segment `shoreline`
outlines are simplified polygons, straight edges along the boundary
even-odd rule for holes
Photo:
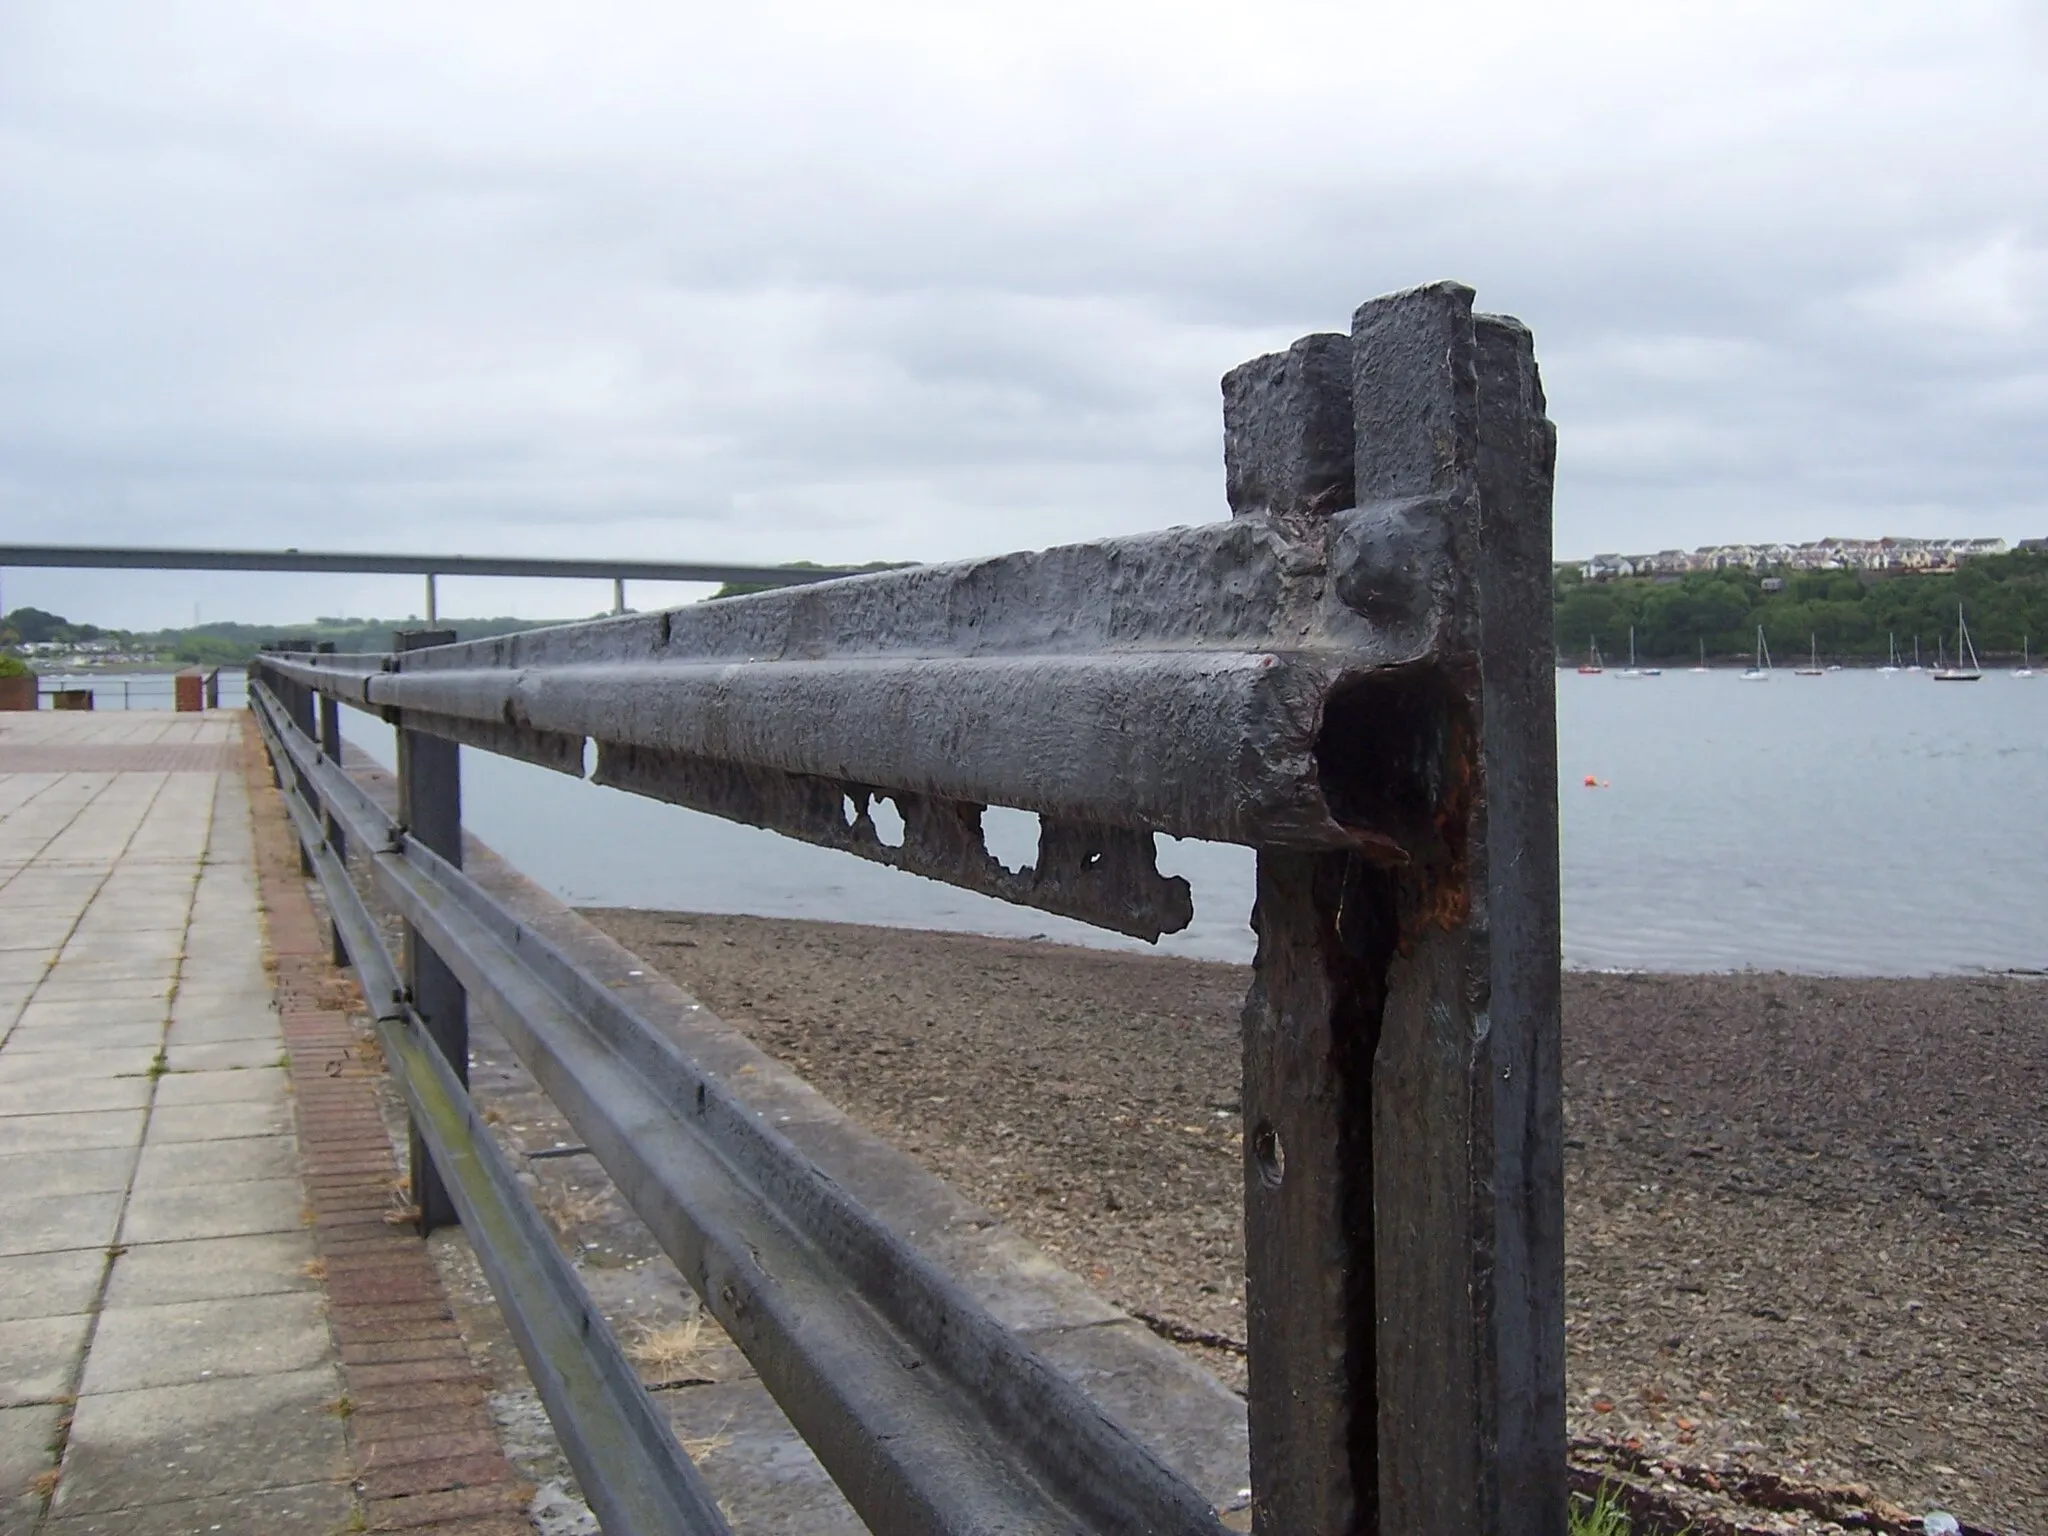
[[[2039,1122],[2048,1094],[2048,989],[2021,975],[1835,979],[1781,972],[1565,974],[1569,1428],[1703,1463],[1725,1452],[1794,1476],[1857,1483],[1911,1509],[1941,1507],[2002,1531],[2048,1533],[2038,1405],[2048,1399],[2048,1346],[2038,1297],[2048,1293],[2048,1129]],[[1248,966],[966,934],[702,914],[586,908],[584,915],[661,969],[871,1128],[902,1147],[1169,1337],[1241,1388],[1242,1276],[1237,1022]]]

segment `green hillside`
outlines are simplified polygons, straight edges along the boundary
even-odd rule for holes
[[[1806,656],[1811,635],[1823,662],[1882,664],[1890,632],[1909,656],[1916,634],[1930,664],[1941,635],[1953,647],[1959,601],[1977,650],[1985,658],[2020,655],[2024,636],[2038,652],[2048,643],[2048,552],[2021,551],[1965,561],[1955,572],[1915,574],[1727,571],[1689,574],[1672,581],[1646,577],[1587,583],[1576,568],[1560,568],[1554,579],[1554,636],[1560,659],[1582,659],[1593,642],[1609,660],[1627,657],[1630,627],[1634,625],[1638,658],[1663,663],[1695,659],[1702,640],[1711,660],[1747,659],[1753,652],[1756,627],[1761,623],[1772,652],[1783,661]],[[1764,592],[1763,577],[1775,574],[1783,579],[1783,591]]]

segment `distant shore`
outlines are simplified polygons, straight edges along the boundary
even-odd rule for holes
[[[1771,975],[1573,975],[1566,977],[1569,1404],[1574,1431],[1627,1436],[1698,1462],[1726,1450],[1779,1470],[1856,1481],[1912,1509],[1941,1507],[1997,1529],[2048,1531],[2048,1493],[2037,1479],[2048,1364],[2039,1345],[2039,1297],[2048,1293],[2048,1137],[2039,1109],[2048,1099],[2048,984],[2009,978],[1865,981]],[[1189,1333],[1243,1339],[1237,1019],[1249,973],[1243,966],[972,936],[812,922],[604,909],[586,914],[858,1116],[1040,1243],[1128,1309]],[[1241,1387],[1242,1359],[1227,1347],[1186,1346]]]

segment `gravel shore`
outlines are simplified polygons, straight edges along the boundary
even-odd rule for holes
[[[1855,981],[1770,975],[1569,976],[1565,993],[1571,1428],[1703,1462],[1720,1451],[1796,1476],[1858,1483],[1910,1509],[1942,1507],[2015,1536],[2048,1535],[2048,983],[2017,978]],[[949,934],[748,918],[606,910],[586,914],[840,1103],[1173,1338],[1241,1389],[1243,1329],[1237,1020],[1249,973],[1241,967]]]

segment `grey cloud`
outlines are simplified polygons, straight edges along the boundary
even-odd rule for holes
[[[1217,377],[1240,359],[1343,321],[1359,298],[1434,276],[1458,276],[1535,328],[1562,441],[1558,539],[1564,552],[1775,534],[2047,531],[2048,231],[2036,162],[2048,122],[2039,20],[2021,5],[1642,6],[1193,9],[1038,7],[1031,13],[781,7],[753,15],[666,8],[248,8],[110,3],[9,11],[0,32],[0,520],[17,537],[671,553],[733,558],[940,558],[1221,515]]]

